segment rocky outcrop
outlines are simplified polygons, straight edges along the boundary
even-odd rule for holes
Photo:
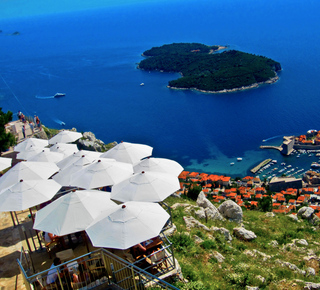
[[[190,229],[196,227],[204,229],[204,230],[209,232],[210,230],[209,228],[201,223],[193,217],[191,216],[188,217],[184,216],[183,218],[186,224],[186,227],[188,231],[192,230]]]
[[[223,218],[215,206],[206,198],[204,193],[201,191],[198,196],[197,201],[197,205],[204,209],[205,217],[208,220],[222,220]]]
[[[242,240],[249,241],[254,239],[257,238],[257,237],[254,232],[247,230],[246,229],[242,227],[238,227],[233,229],[233,234],[238,238]]]
[[[298,221],[299,220],[297,216],[297,215],[290,214],[286,216],[289,217],[291,219],[295,221]]]
[[[243,218],[243,213],[241,207],[231,200],[226,200],[228,201],[223,202],[218,208],[219,213],[225,218],[231,220],[229,221],[234,221],[240,223],[242,222]]]
[[[104,152],[118,144],[116,143],[118,142],[114,142],[107,145],[102,141],[101,140],[96,138],[95,136],[96,135],[91,132],[84,132],[83,134],[83,138],[77,140],[77,144],[79,149],[95,151],[100,152]]]
[[[284,267],[286,267],[293,271],[302,275],[306,275],[306,271],[304,270],[299,269],[297,266],[291,263],[282,261],[278,259],[275,261],[278,265],[279,264]]]

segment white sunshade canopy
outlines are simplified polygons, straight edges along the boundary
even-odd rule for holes
[[[44,148],[43,150],[35,155],[28,159],[28,161],[41,162],[51,162],[56,163],[60,161],[64,158],[64,155],[62,153],[50,151],[48,148]]]
[[[101,187],[106,186],[110,186],[115,184],[125,179],[133,174],[133,168],[131,164],[125,163],[103,158],[102,158],[85,167],[79,171],[74,174],[72,178],[72,183],[71,185],[87,189],[92,189]]]
[[[18,153],[16,157],[18,158],[16,159],[28,160],[39,153],[43,150],[50,150],[47,148],[36,147],[31,145],[32,146],[28,147],[24,150]]]
[[[83,137],[83,135],[79,132],[70,131],[66,130],[62,130],[64,131],[61,131],[56,135],[50,139],[49,140],[49,144],[62,143],[70,143],[75,141]]]
[[[93,163],[95,159],[96,158],[83,155],[81,156],[83,157],[78,158],[73,163],[61,170],[55,175],[52,178],[56,181],[63,186],[71,186],[72,184],[74,174],[84,168],[83,167]],[[72,158],[75,159],[77,158]]]
[[[0,171],[1,171],[10,167],[11,167],[12,163],[12,158],[0,157]]]
[[[71,155],[75,152],[77,152],[79,151],[76,144],[69,144],[61,143],[57,143],[50,147],[50,151],[54,152],[58,152],[63,154],[65,158]]]
[[[162,201],[180,188],[180,184],[178,178],[175,176],[170,174],[159,172],[143,172],[135,174],[125,180],[114,185],[112,188],[111,198],[120,202],[133,201],[156,202]]]
[[[48,179],[50,177],[59,170],[56,164],[47,162],[40,162],[22,161],[17,164],[5,173],[0,179],[0,190],[4,189],[20,181],[21,179],[26,180]]]
[[[5,189],[0,192],[0,211],[16,211],[25,210],[49,200],[59,191],[61,187],[58,183],[53,180],[21,180],[11,186]]]
[[[84,190],[82,191],[77,191],[66,194],[48,205],[36,213],[34,229],[45,231],[61,236],[85,230],[102,211],[118,207],[114,202],[110,200],[110,193],[102,191],[92,190]]]
[[[14,151],[17,152],[21,152],[29,148],[30,146],[39,148],[43,148],[49,145],[48,140],[41,139],[35,138],[27,138],[27,139],[23,141],[14,147]]]
[[[171,216],[157,203],[139,202],[128,202],[117,206],[116,210],[113,209],[103,212],[86,230],[93,245],[97,247],[103,247],[121,249],[126,249],[144,241],[159,235],[163,227]]]
[[[134,166],[134,172],[137,173],[144,171],[150,171],[168,173],[177,176],[183,171],[183,167],[178,163],[175,161],[169,159],[161,158],[156,158],[150,157],[142,160]]]
[[[127,163],[134,164],[138,163],[141,159],[152,155],[152,152],[153,148],[147,145],[142,144],[138,144],[125,142],[121,142],[114,147],[109,150],[101,155],[101,157],[108,158],[113,158],[118,161]]]
[[[98,159],[101,155],[103,153],[99,152],[86,150],[79,150],[81,151],[74,152],[70,155],[64,158],[64,159],[57,163],[58,167],[61,169],[63,169],[68,166],[72,164],[77,161],[77,160],[82,158],[82,156],[96,157],[94,158]]]

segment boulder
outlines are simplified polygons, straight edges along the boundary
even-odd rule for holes
[[[306,276],[315,276],[316,274],[315,269],[311,267],[308,267],[306,270]]]
[[[248,241],[252,240],[256,238],[258,238],[257,237],[254,232],[247,230],[246,229],[242,227],[238,227],[233,229],[233,233],[237,238]]]
[[[198,196],[197,201],[196,201],[198,206],[205,208],[215,207],[214,206],[207,198],[206,198],[204,193],[202,192],[204,191],[201,191]]]
[[[204,240],[198,236],[196,235],[194,235],[193,238],[196,244],[199,244],[203,242]]]
[[[298,216],[296,215],[290,214],[286,216],[289,217],[291,219],[295,221],[298,221]]]
[[[320,283],[306,282],[304,289],[309,290],[311,290],[320,289]]]
[[[242,222],[243,214],[241,207],[231,200],[228,200],[224,202],[218,207],[218,210],[223,217],[228,219],[232,221],[237,221],[235,222],[241,223]]]
[[[184,216],[183,218],[186,224],[186,227],[188,231],[192,230],[190,229],[195,227],[197,228],[201,228],[209,232],[210,230],[209,228],[201,223],[193,217],[191,216],[187,216],[189,217]]]
[[[219,263],[220,263],[224,262],[225,258],[223,255],[216,251],[213,251],[212,255],[211,253],[210,256],[211,257],[215,258],[218,262]]]
[[[299,215],[297,216],[301,216],[304,219],[311,219],[312,216],[314,212],[314,211],[315,210],[310,207],[309,207],[303,206],[305,207],[300,208],[297,214]]]
[[[223,218],[217,209],[213,204],[212,207],[206,208],[204,209],[207,220],[223,220]]]
[[[199,210],[195,211],[195,216],[200,219],[204,219],[206,218],[206,214],[204,208],[201,207]]]
[[[264,216],[269,217],[273,217],[276,215],[272,212],[268,212],[264,214],[266,215]]]
[[[274,248],[278,247],[279,245],[277,241],[275,240],[273,240],[269,243],[267,244],[271,246]]]
[[[164,231],[164,234],[168,237],[172,236],[177,229],[175,225],[176,224],[172,224],[172,226],[168,229]]]
[[[214,227],[214,226],[209,229],[213,230],[211,231],[218,232],[224,235],[226,241],[232,241],[232,237],[229,231],[229,230],[226,229],[222,227],[223,228]]]
[[[259,290],[259,287],[255,286],[246,286],[246,288],[244,289],[249,290]]]
[[[304,239],[299,239],[294,241],[296,245],[304,246],[308,246],[308,242]]]

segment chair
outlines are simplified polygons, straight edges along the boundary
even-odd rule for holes
[[[41,242],[45,245],[47,253],[48,253],[50,259],[52,258],[51,253],[52,253],[54,249],[59,247],[59,243],[58,240],[55,240],[47,243],[44,239],[44,237],[42,233],[39,235],[40,237]]]
[[[151,262],[153,266],[153,268],[157,269],[157,270],[161,271],[163,270],[163,266],[165,265],[164,269],[168,268],[167,260],[166,259],[165,250],[160,248],[158,248],[156,252],[153,253],[150,257]]]

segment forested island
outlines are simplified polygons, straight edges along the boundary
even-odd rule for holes
[[[280,63],[263,56],[259,56],[235,50],[225,50],[219,53],[215,53],[220,49],[226,47],[216,46],[210,46],[198,43],[174,43],[158,47],[154,47],[146,51],[142,55],[147,57],[139,63],[138,68],[151,71],[177,72],[181,73],[182,77],[178,79],[169,82],[168,87],[179,89],[194,89],[206,92],[218,93],[229,92],[257,87],[261,84],[266,83],[272,83],[278,80],[277,71],[281,70]]]

